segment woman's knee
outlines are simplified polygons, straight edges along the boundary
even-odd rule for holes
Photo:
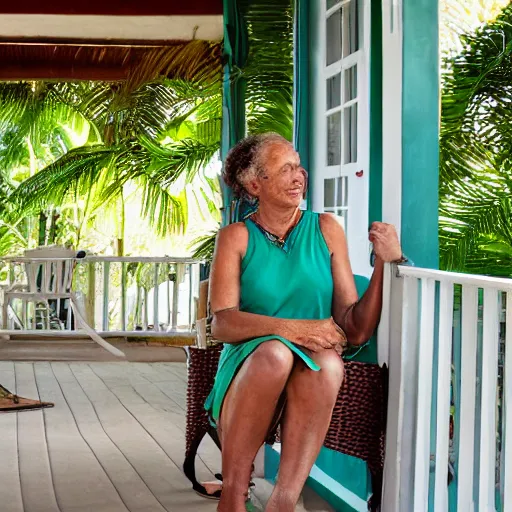
[[[303,367],[297,367],[292,377],[287,386],[287,394],[289,399],[303,403],[308,403],[310,407],[315,407],[319,410],[325,409],[331,409],[335,403],[343,381],[344,373],[344,366],[340,356],[333,350],[325,350],[313,355],[314,359],[321,368],[320,371],[313,371]]]
[[[344,364],[342,359],[335,350],[324,351],[324,356],[320,363],[321,369],[320,374],[331,383],[337,390],[341,387],[343,380],[345,371],[344,370]]]
[[[266,369],[271,375],[280,376],[288,376],[293,368],[294,358],[292,351],[288,347],[278,340],[271,340],[263,343],[255,350],[251,356],[251,359],[262,373]]]
[[[329,401],[335,400],[343,383],[344,373],[344,365],[340,356],[333,350],[326,350],[316,355],[315,359],[321,368],[320,372],[311,372],[314,382],[311,386],[322,390],[322,397]]]

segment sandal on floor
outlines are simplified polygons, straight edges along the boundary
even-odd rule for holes
[[[217,478],[217,480],[207,482],[203,482],[199,484],[193,486],[193,490],[199,495],[208,499],[220,500],[222,489],[222,475],[218,474],[215,474],[215,478]],[[252,480],[249,484],[248,501],[250,503],[250,493],[251,489],[256,485]],[[254,509],[255,512],[258,509]]]
[[[222,482],[217,480],[209,482],[204,482],[201,484],[197,484],[193,486],[193,490],[199,495],[205,498],[215,500],[220,500],[222,487]]]

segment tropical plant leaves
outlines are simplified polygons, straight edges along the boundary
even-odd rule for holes
[[[440,264],[444,269],[504,276],[512,275],[511,266],[512,244],[511,203],[512,179],[512,86],[512,6],[509,6],[492,22],[473,32],[460,36],[463,49],[459,54],[445,59],[443,87],[440,148]]]
[[[187,208],[190,200],[199,202],[204,212],[217,213],[218,181],[206,176],[204,170],[219,152],[222,126],[222,75],[221,44],[201,41],[191,42],[154,50],[124,83],[81,82],[71,83],[24,82],[0,84],[0,168],[11,171],[4,176],[7,184],[13,174],[23,181],[15,192],[13,182],[7,188],[7,210],[19,219],[84,198],[90,211],[120,199],[129,183],[139,185],[143,205],[141,214],[149,218],[159,234],[184,230],[188,220]],[[248,24],[251,50],[247,66],[239,72],[247,83],[247,122],[249,132],[275,131],[292,140],[293,6],[290,0],[244,2],[242,6]],[[192,182],[197,189],[190,192]]]

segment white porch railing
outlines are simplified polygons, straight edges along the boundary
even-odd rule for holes
[[[448,511],[469,512],[512,511],[512,280],[477,276],[406,267],[389,267],[386,282],[388,306],[379,332],[380,360],[389,364],[389,400],[383,502],[383,512],[441,512]]]
[[[199,292],[200,262],[195,259],[171,257],[116,257],[90,256],[74,260],[76,264],[73,280],[73,289],[83,306],[88,321],[100,334],[117,335],[142,334],[146,336],[160,336],[170,332],[191,332],[195,329],[196,307]],[[27,283],[26,266],[28,259],[21,257],[5,259],[6,270],[3,282],[5,288],[14,284],[23,285]],[[17,321],[11,328],[25,330],[36,322],[27,322],[25,326],[20,319],[27,316],[27,311],[22,311],[24,305],[13,303],[11,307]]]

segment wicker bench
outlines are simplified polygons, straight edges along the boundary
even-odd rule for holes
[[[324,444],[328,448],[366,461],[372,478],[372,496],[369,501],[369,509],[375,511],[379,509],[381,497],[382,485],[387,399],[387,370],[379,365],[353,361],[345,361],[345,378],[339,392],[332,419]],[[193,484],[193,489],[202,494],[206,492],[204,488],[196,479],[194,466],[196,453],[200,443],[206,434],[210,435],[220,449],[220,443],[215,429],[210,425],[204,406],[205,401],[213,385],[222,346],[210,341],[206,348],[190,347],[188,362],[187,412],[186,429],[186,456],[184,464],[184,472]],[[270,439],[266,442],[272,443],[276,439]]]

